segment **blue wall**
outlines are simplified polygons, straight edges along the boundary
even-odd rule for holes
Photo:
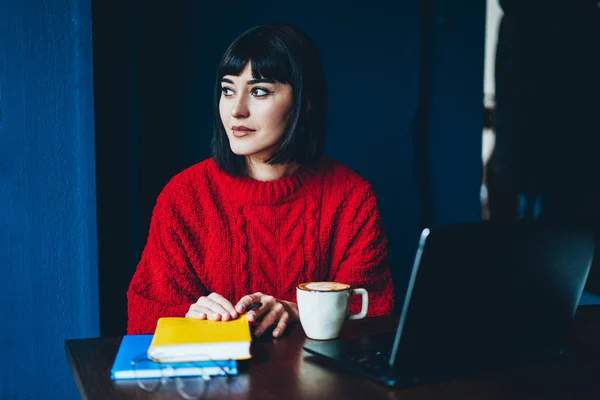
[[[429,0],[430,8],[426,11],[428,23],[427,30],[427,82],[425,86],[427,142],[427,174],[426,225],[431,226],[477,221],[481,219],[481,207],[480,192],[482,177],[483,88],[486,5],[483,0]]]
[[[92,3],[93,44],[94,54],[94,109],[96,136],[96,176],[98,235],[98,271],[101,336],[123,335],[127,315],[126,292],[132,272],[140,257],[138,220],[139,204],[139,174],[142,158],[138,156],[140,143],[138,120],[138,94],[145,97],[139,90],[138,82],[140,73],[138,63],[139,45],[137,38],[139,27],[139,15],[134,0],[123,0],[118,2],[96,1]],[[158,163],[158,167],[165,165],[163,161]]]
[[[95,336],[99,333],[97,271],[94,142],[90,5],[88,0],[55,0],[50,2],[27,1],[0,1],[0,297],[0,355],[0,399],[60,399],[79,398],[64,353],[64,339]]]

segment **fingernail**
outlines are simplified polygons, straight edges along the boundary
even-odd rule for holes
[[[276,329],[276,330],[273,331],[273,335],[277,337],[278,336],[280,335],[280,331]]]
[[[227,319],[229,316],[229,314],[225,313],[223,315],[222,313],[222,318],[225,319]]]
[[[236,308],[238,310],[240,311],[238,312],[243,312],[245,307],[244,306],[243,304],[239,304],[241,305],[237,305]]]
[[[258,329],[257,328],[254,332],[255,336],[257,336],[257,337],[261,335],[262,332]]]
[[[237,316],[237,312],[235,311],[231,311],[230,313],[231,317],[235,318]]]
[[[213,314],[213,318],[217,319],[219,316],[219,314],[215,313]]]
[[[255,317],[254,313],[253,312],[249,312],[247,315],[247,319],[250,321],[253,321]]]

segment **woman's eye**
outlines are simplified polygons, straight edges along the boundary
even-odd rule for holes
[[[232,89],[227,87],[223,87],[222,90],[223,96],[224,94],[227,98],[228,97],[234,94],[233,90]]]
[[[272,93],[272,92],[267,89],[257,87],[252,90],[252,94],[256,97],[265,97]]]

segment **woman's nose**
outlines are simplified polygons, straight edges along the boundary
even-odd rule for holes
[[[239,118],[243,118],[248,117],[249,113],[249,111],[246,102],[243,97],[244,96],[241,96],[236,99],[235,100],[230,112],[232,117]]]

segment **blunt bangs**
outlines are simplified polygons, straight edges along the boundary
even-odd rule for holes
[[[263,78],[271,79],[281,83],[286,83],[293,86],[293,80],[289,56],[284,47],[271,42],[266,36],[263,35],[255,37],[248,37],[241,41],[231,48],[222,61],[219,71],[219,80],[226,75],[231,75],[238,76],[250,60],[251,63],[252,76],[256,79]]]

